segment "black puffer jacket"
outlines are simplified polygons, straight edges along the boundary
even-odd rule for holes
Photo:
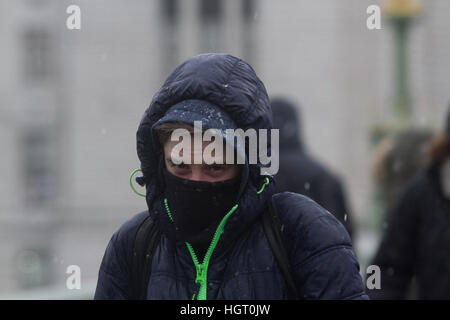
[[[450,299],[450,200],[444,197],[439,182],[439,166],[435,165],[414,179],[402,196],[395,210],[392,214],[380,246],[372,264],[379,266],[381,271],[381,288],[368,291],[372,299],[403,299],[407,297],[408,289],[412,279],[416,278],[419,299]]]
[[[135,216],[123,225],[112,237],[101,265],[95,299],[125,299],[129,297],[129,268],[127,261],[136,230],[142,220],[149,214],[155,219],[162,233],[162,237],[153,257],[151,274],[148,286],[147,299],[283,299],[287,297],[286,286],[261,225],[260,218],[274,192],[273,179],[261,176],[257,165],[250,165],[243,173],[241,186],[242,192],[234,211],[224,218],[217,231],[218,238],[213,240],[208,257],[201,265],[190,252],[185,243],[177,243],[174,236],[175,230],[164,204],[158,163],[161,147],[152,137],[151,127],[174,103],[188,99],[201,99],[210,101],[229,113],[240,128],[271,129],[270,105],[265,88],[250,66],[240,59],[224,54],[205,54],[191,58],[172,73],[154,99],[142,118],[137,134],[137,149],[147,185],[147,203],[149,210]],[[308,299],[367,299],[359,272],[359,266],[351,245],[351,241],[343,226],[329,213],[307,197],[292,193],[275,195],[291,262],[295,270],[295,281],[301,296]]]

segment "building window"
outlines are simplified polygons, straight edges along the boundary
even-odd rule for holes
[[[26,83],[40,83],[49,79],[52,73],[52,66],[54,62],[52,58],[51,45],[51,38],[49,33],[41,29],[32,29],[25,32],[23,38],[23,44],[24,50],[22,50],[24,55],[23,59],[24,77]]]
[[[48,130],[42,129],[36,129],[32,130],[26,130],[23,136],[21,158],[22,162],[24,187],[24,200],[26,205],[35,207],[47,204],[53,197],[55,193],[55,177],[52,173],[53,170],[52,165],[53,156],[51,139]]]
[[[254,19],[255,11],[255,4],[254,0],[242,0],[242,18],[245,24],[246,23],[250,23]]]
[[[161,5],[162,15],[164,19],[167,24],[171,24],[173,25],[177,23],[178,19],[178,8],[179,4],[177,0],[161,0]]]
[[[242,15],[241,15],[243,23],[242,34],[242,44],[243,58],[250,63],[254,63],[254,47],[256,42],[254,38],[254,25],[256,12],[255,5],[255,0],[244,0],[240,3],[242,4],[241,11]]]
[[[162,73],[163,75],[167,74],[168,70],[172,70],[174,65],[178,64],[178,56],[179,52],[178,43],[178,32],[179,8],[179,0],[160,0],[160,8],[162,20],[162,27],[161,42],[163,54],[163,68]]]
[[[202,35],[200,40],[201,42],[201,50],[205,52],[217,52],[221,51],[221,47],[222,42],[221,31],[223,12],[223,4],[221,0],[201,0],[200,5],[200,11],[201,29]]]
[[[201,18],[203,22],[203,23],[214,22],[219,22],[217,21],[221,19],[223,9],[221,0],[201,0],[200,11],[201,9]]]

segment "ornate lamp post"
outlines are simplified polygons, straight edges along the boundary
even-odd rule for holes
[[[422,4],[420,0],[385,0],[382,4],[382,12],[392,24],[394,33],[394,48],[395,52],[394,57],[394,84],[395,88],[394,94],[393,109],[395,118],[401,123],[410,122],[412,115],[412,111],[411,98],[408,78],[409,76],[407,48],[408,36],[411,24],[416,17],[422,12]]]
[[[404,183],[406,178],[403,173],[404,169],[411,159],[415,159],[419,156],[417,150],[413,148],[401,151],[406,136],[420,137],[425,134],[421,129],[412,127],[413,112],[411,94],[409,83],[408,48],[408,37],[412,24],[417,18],[423,9],[421,0],[382,0],[381,6],[383,15],[393,28],[394,41],[393,46],[393,87],[392,114],[382,122],[374,123],[371,134],[371,141],[373,148],[372,162],[373,178],[375,183],[372,197],[371,220],[370,224],[381,227],[391,204],[390,199],[395,199],[398,195],[397,191]]]

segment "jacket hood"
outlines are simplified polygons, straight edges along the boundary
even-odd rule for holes
[[[295,106],[292,102],[287,99],[280,97],[276,97],[271,99],[271,104],[273,115],[273,128],[279,129],[279,133],[280,149],[300,148],[303,149],[303,145],[301,137],[301,130],[300,115]]]
[[[195,99],[207,101],[217,106],[227,113],[239,127],[244,130],[251,128],[256,130],[263,129],[271,129],[272,125],[271,107],[265,87],[250,65],[243,60],[227,54],[208,53],[195,56],[189,59],[176,68],[169,76],[161,88],[154,96],[142,118],[137,131],[137,152],[141,165],[143,176],[142,182],[146,187],[146,200],[150,213],[155,208],[153,202],[161,199],[163,188],[163,181],[161,169],[163,164],[163,151],[159,141],[153,137],[152,126],[174,105],[185,100]],[[241,187],[245,194],[249,190],[259,190],[264,181],[265,177],[260,174],[260,164],[247,164]],[[249,199],[243,199],[242,203],[247,203]],[[270,150],[270,141],[267,149]],[[252,218],[247,216],[247,220]]]

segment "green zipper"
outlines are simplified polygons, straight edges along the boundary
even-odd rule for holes
[[[200,263],[194,250],[190,243],[186,242],[185,243],[190,254],[196,269],[196,276],[195,283],[200,283],[200,287],[198,293],[193,295],[192,300],[196,299],[199,300],[207,300],[207,273],[210,260],[213,252],[217,245],[222,234],[228,219],[236,210],[238,208],[238,204],[235,204],[224,217],[217,228],[209,247],[206,253],[202,263]],[[171,221],[174,222],[173,217],[171,212],[169,208],[167,198],[164,198],[164,205],[167,213]],[[255,193],[261,194],[265,188],[266,185],[270,183],[270,181],[266,176],[265,181],[260,190]]]
[[[206,253],[202,263],[200,263],[194,250],[190,243],[186,242],[186,245],[190,254],[196,269],[196,277],[195,282],[200,284],[200,288],[197,294],[193,295],[192,299],[203,300],[207,300],[207,273],[210,260],[213,252],[218,243],[224,228],[228,219],[235,210],[239,207],[236,203],[224,217],[217,228],[209,247]],[[167,213],[173,223],[173,217],[168,205],[166,197],[164,203]]]

